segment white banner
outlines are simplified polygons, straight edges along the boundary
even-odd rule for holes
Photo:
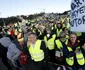
[[[78,32],[85,32],[85,0],[72,0],[71,5],[71,16],[70,14],[71,20],[70,22],[71,26],[71,31]]]

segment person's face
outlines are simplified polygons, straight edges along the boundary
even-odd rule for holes
[[[50,34],[52,32],[49,30],[47,30],[47,33]]]
[[[35,43],[37,39],[35,35],[31,34],[29,37],[29,40],[33,43]]]
[[[68,29],[66,27],[64,31],[66,33],[68,33]]]
[[[75,42],[77,38],[76,35],[72,34],[70,36],[70,40],[72,43],[76,43]]]
[[[66,38],[66,36],[62,36],[61,38],[60,36],[60,40],[63,42],[65,42]]]
[[[61,27],[61,24],[58,24],[57,27]]]

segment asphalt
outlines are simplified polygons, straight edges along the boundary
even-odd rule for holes
[[[29,60],[27,65],[24,66],[20,69],[23,70],[35,70],[34,66],[30,66],[30,62],[32,61]],[[3,65],[1,58],[0,60],[0,70],[8,70],[4,64]],[[54,66],[51,64],[49,64],[50,70],[56,70]],[[10,66],[11,64],[12,70],[16,70],[16,68],[12,65],[10,61],[9,62]]]

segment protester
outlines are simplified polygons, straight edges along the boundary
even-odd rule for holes
[[[8,47],[7,55],[8,59],[15,65],[16,68],[18,66],[14,63],[17,62],[19,66],[20,65],[19,69],[22,66],[27,65],[28,68],[25,69],[30,70],[28,69],[33,70],[49,70],[49,67],[53,67],[57,69],[58,68],[59,70],[59,66],[62,70],[63,69],[61,64],[65,65],[65,60],[64,58],[65,56],[62,49],[63,49],[64,45],[63,47],[62,40],[67,46],[67,42],[69,38],[69,34],[70,30],[69,31],[70,26],[69,21],[67,18],[67,15],[57,15],[56,17],[54,16],[53,18],[51,17],[40,16],[30,20],[22,25],[17,25],[17,23],[14,23],[14,26],[10,27],[9,26],[7,30],[6,28],[6,30],[1,27],[0,28],[1,32],[0,33],[3,37],[4,36],[0,41],[2,46],[6,47],[7,49]],[[19,58],[18,59],[19,55],[21,60],[22,65],[20,63],[18,60]],[[12,38],[11,38],[7,36],[6,35],[8,34],[12,36]],[[4,29],[6,32],[5,34],[3,31]],[[37,55],[39,56],[35,56],[35,54]],[[38,60],[35,58],[39,58]],[[14,52],[16,55],[13,54]],[[15,48],[16,50],[16,51],[14,50]],[[83,50],[82,50],[83,52],[85,51]],[[13,57],[12,56],[12,55],[15,56]],[[56,62],[57,64],[57,65],[55,64]],[[12,59],[10,58],[11,57],[12,57]],[[3,40],[4,38],[4,42]],[[31,41],[31,45],[30,43]],[[8,44],[9,42],[9,46]],[[11,49],[10,47],[11,45]],[[83,49],[82,47],[81,49]],[[50,58],[50,62],[49,60]],[[11,39],[11,42],[10,40]],[[39,54],[41,55],[38,55]],[[55,66],[57,67],[54,67]]]
[[[20,63],[18,59],[21,52],[16,46],[14,43],[12,43],[11,39],[8,37],[4,37],[0,39],[0,41],[1,45],[2,45],[7,48],[8,52],[7,50],[7,57],[12,63],[16,68],[18,70],[22,67],[21,66]]]
[[[3,63],[8,69],[9,70],[13,69],[12,68],[8,62],[7,53],[7,48],[5,47],[0,43],[0,57]],[[0,35],[0,40],[2,37],[2,35]]]
[[[59,37],[60,33],[61,31],[62,33],[62,24],[61,23],[57,23],[57,27],[56,31],[57,39]]]
[[[69,39],[69,31],[65,26],[62,30],[66,35],[66,39]]]
[[[30,33],[28,36],[28,40],[27,44],[28,50],[30,54],[31,59],[33,63],[32,67],[33,65],[37,67],[34,68],[34,70],[49,70],[48,67],[48,56],[47,52],[48,54],[45,43],[43,42],[45,41],[39,40],[38,41],[36,34],[34,33]],[[44,61],[45,61],[45,62],[44,63]]]
[[[46,44],[49,54],[50,61],[53,62],[54,60],[55,54],[54,43],[55,37],[52,36],[55,36],[49,28],[46,29],[47,33],[45,37],[44,35],[44,40]]]
[[[63,32],[61,32],[59,36],[59,39],[55,40],[55,57],[56,59],[55,60],[57,64],[61,64],[65,65],[65,60],[62,49],[63,49],[64,45],[63,47],[62,42],[66,44],[67,44],[68,40],[67,38],[66,40],[66,34]]]
[[[77,37],[76,33],[71,33],[68,41],[67,46],[63,43],[64,48],[63,46],[63,52],[66,58],[66,62],[68,66],[69,65],[71,68],[72,66],[72,70],[77,70],[82,69],[80,70],[85,70],[84,68],[85,66],[84,65],[85,63],[83,62],[85,62],[83,54],[81,51],[81,48],[79,47],[81,47],[78,40],[77,41]]]

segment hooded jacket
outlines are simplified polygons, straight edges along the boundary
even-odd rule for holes
[[[0,39],[1,46],[2,44],[5,48],[6,46],[8,50],[7,53],[7,58],[10,60],[16,60],[19,56],[21,52],[16,46],[13,42],[12,44],[12,40],[11,42],[10,38],[6,37],[4,37]]]

